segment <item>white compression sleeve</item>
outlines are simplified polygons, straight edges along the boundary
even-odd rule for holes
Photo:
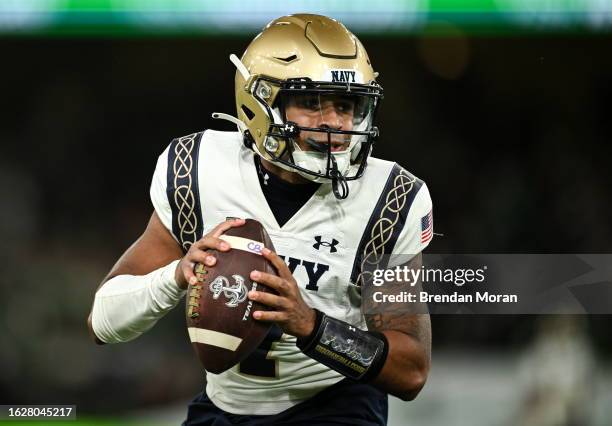
[[[92,327],[95,334],[100,340],[106,343],[113,343],[126,342],[134,339],[153,327],[156,322],[168,312],[177,305],[186,292],[178,287],[175,280],[175,272],[179,259],[144,276],[122,275],[114,277],[102,285],[95,296],[92,312]]]

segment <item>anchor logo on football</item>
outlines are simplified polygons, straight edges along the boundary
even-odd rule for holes
[[[227,277],[223,276],[219,276],[212,281],[209,287],[211,292],[213,293],[213,299],[217,300],[222,293],[228,300],[225,305],[232,308],[237,306],[246,300],[247,294],[247,289],[244,283],[244,278],[239,275],[231,275],[235,282],[235,285],[231,286]]]

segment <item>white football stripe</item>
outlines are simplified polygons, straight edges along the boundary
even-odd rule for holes
[[[241,343],[243,339],[224,333],[219,332],[212,330],[204,329],[193,327],[189,327],[188,330],[189,336],[192,343],[198,343],[211,345],[234,351],[236,350]]]
[[[257,241],[241,237],[235,236],[221,235],[219,238],[225,241],[230,244],[231,248],[245,251],[256,254],[261,255],[261,249],[265,247],[262,242]]]

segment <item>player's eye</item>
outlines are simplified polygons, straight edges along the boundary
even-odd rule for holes
[[[353,103],[349,101],[337,101],[335,105],[337,111],[344,113],[351,113],[353,110]]]
[[[319,100],[318,97],[314,96],[304,96],[306,97],[298,98],[297,103],[299,107],[311,110],[318,110],[320,106]]]

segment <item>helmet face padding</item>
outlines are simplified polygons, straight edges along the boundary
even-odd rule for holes
[[[241,59],[249,75],[238,68],[235,79],[235,92],[238,119],[244,122],[248,130],[246,137],[251,138],[254,150],[266,160],[273,161],[285,169],[297,172],[309,179],[319,181],[333,180],[339,177],[349,180],[358,178],[362,174],[373,143],[378,133],[373,124],[375,113],[382,95],[382,89],[375,81],[376,76],[366,52],[359,40],[339,22],[323,16],[306,14],[298,14],[279,18],[269,23],[259,35],[250,43]],[[291,96],[302,96],[307,93],[325,100],[336,95],[354,99],[354,104],[359,106],[357,121],[354,117],[349,130],[334,129],[328,126],[321,128],[306,128],[287,121],[283,106]],[[296,141],[300,131],[319,132],[315,139],[321,142],[327,141],[327,154],[320,150],[301,150]],[[351,141],[347,150],[340,153],[331,152],[331,142],[345,137]],[[291,154],[301,152],[298,164]],[[344,165],[339,169],[338,159]],[[350,174],[349,169],[356,169]]]

